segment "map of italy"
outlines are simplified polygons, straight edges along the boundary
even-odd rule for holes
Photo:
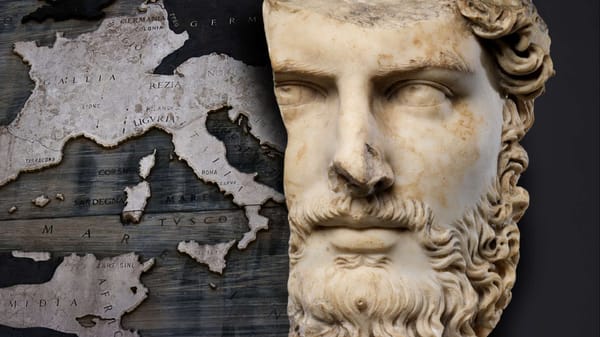
[[[283,203],[284,197],[280,192],[255,180],[255,174],[241,172],[227,162],[225,145],[206,130],[206,119],[210,112],[226,110],[231,121],[237,121],[241,115],[247,118],[250,133],[265,145],[280,151],[284,149],[284,132],[271,126],[277,123],[274,113],[268,113],[272,108],[272,89],[264,79],[271,74],[263,67],[249,66],[226,55],[214,53],[189,59],[176,68],[173,75],[160,75],[152,73],[165,57],[183,46],[188,37],[187,33],[176,34],[168,28],[167,12],[161,2],[141,5],[141,12],[134,16],[107,18],[96,31],[70,39],[58,34],[53,46],[39,46],[33,41],[15,43],[14,50],[30,67],[29,75],[36,85],[23,108],[9,125],[0,128],[0,186],[17,178],[20,173],[43,169],[60,163],[66,141],[79,137],[85,137],[104,147],[115,147],[129,139],[140,136],[154,127],[171,134],[176,156],[190,166],[198,178],[205,182],[216,184],[223,193],[231,196],[234,203],[244,209],[250,229],[238,243],[238,248],[243,249],[254,239],[258,230],[266,228],[268,219],[258,213],[268,199]]]

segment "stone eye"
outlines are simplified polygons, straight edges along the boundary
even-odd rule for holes
[[[315,102],[325,97],[321,90],[310,84],[299,82],[288,82],[276,85],[275,92],[278,104],[281,106],[297,106]]]
[[[437,106],[444,103],[453,96],[452,92],[445,86],[438,83],[426,81],[401,81],[403,82],[397,83],[387,90],[386,95],[387,99],[394,104],[415,107],[430,107]]]

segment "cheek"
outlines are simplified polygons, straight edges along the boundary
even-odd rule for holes
[[[332,160],[335,143],[335,132],[322,125],[321,126],[311,123],[307,125],[299,121],[285,125],[288,127],[288,141],[285,154],[284,169],[284,186],[287,200],[292,200],[307,194],[315,189],[315,186],[328,186],[327,181],[327,170]]]
[[[442,213],[448,222],[459,218],[467,208],[474,206],[489,189],[492,182],[497,173],[497,159],[500,148],[501,118],[501,111],[496,111],[487,106],[475,111],[475,107],[458,106],[456,117],[444,124],[444,128],[447,132],[447,136],[441,146],[442,152],[437,159],[430,158],[443,172],[431,172],[444,178],[437,181],[437,184],[430,184],[431,191],[438,191],[438,197],[439,207],[443,208]],[[434,177],[431,177],[432,181],[436,181]]]
[[[465,173],[478,161],[485,150],[485,140],[481,137],[487,127],[486,121],[480,116],[475,114],[464,104],[457,104],[454,115],[445,122],[443,126],[447,136],[442,145],[443,156],[440,158],[445,159],[443,163],[447,170],[455,175],[460,175]]]
[[[387,151],[396,176],[395,190],[404,197],[416,198],[424,201],[434,208],[440,220],[449,221],[461,215],[465,208],[474,205],[486,191],[496,173],[497,159],[500,143],[501,121],[501,111],[493,111],[482,113],[471,113],[475,109],[458,104],[451,116],[444,120],[433,120],[407,116],[397,116],[393,123],[388,122],[386,129],[387,137]]]

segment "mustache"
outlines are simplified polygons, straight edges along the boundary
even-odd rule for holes
[[[359,267],[366,266],[374,268],[385,268],[391,263],[391,259],[385,255],[377,255],[373,256],[369,255],[353,254],[345,254],[339,256],[334,259],[334,265],[341,268],[348,269],[355,269]]]
[[[347,198],[311,200],[305,203],[298,203],[290,209],[290,267],[288,312],[292,327],[301,326],[305,334],[293,334],[293,329],[289,336],[338,337],[356,337],[367,332],[374,336],[386,337],[403,336],[446,336],[476,336],[471,327],[477,312],[480,298],[468,273],[479,282],[492,284],[491,292],[496,291],[499,279],[488,276],[491,272],[486,264],[475,266],[469,258],[471,253],[464,245],[470,232],[461,228],[469,229],[473,224],[484,224],[486,209],[483,202],[464,214],[464,219],[456,221],[456,226],[445,226],[435,221],[432,210],[426,203],[406,198],[383,197],[371,200],[359,200]],[[386,254],[343,254],[335,256],[333,263],[325,269],[325,273],[306,273],[298,263],[303,258],[306,240],[312,230],[341,218],[360,214],[359,220],[368,217],[380,220],[386,225],[413,231],[435,274],[415,283],[409,277],[391,272],[393,263]],[[365,328],[360,324],[366,315],[373,324]]]
[[[304,235],[309,234],[317,227],[332,227],[341,226],[360,229],[365,228],[387,228],[419,233],[434,222],[433,210],[424,201],[406,198],[400,198],[391,194],[376,196],[368,198],[355,198],[348,196],[344,196],[329,198],[318,198],[306,201],[294,202],[289,208],[288,216],[292,227],[297,227]]]

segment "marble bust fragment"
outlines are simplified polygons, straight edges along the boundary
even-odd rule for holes
[[[529,162],[526,152],[518,143],[533,124],[533,102],[554,72],[549,53],[550,41],[546,27],[530,0],[266,0],[263,5],[264,22],[275,83],[275,94],[288,135],[284,171],[284,184],[291,232],[289,253],[290,263],[288,311],[291,337],[484,337],[492,331],[511,298],[519,252],[519,231],[517,224],[529,204],[528,193],[516,183]]]

